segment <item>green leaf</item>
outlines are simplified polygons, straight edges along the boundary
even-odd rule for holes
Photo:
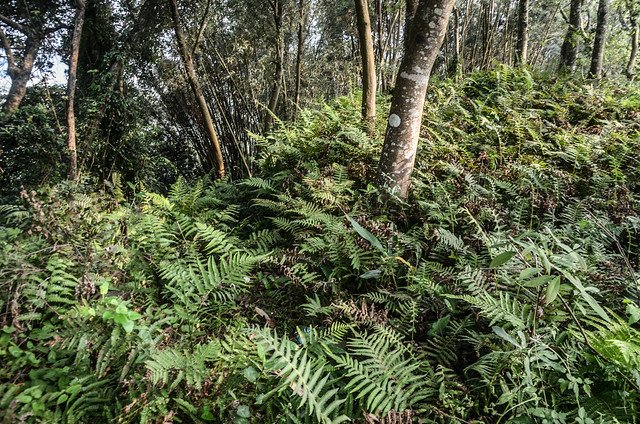
[[[138,320],[142,315],[137,312],[133,311],[129,311],[127,314],[128,319],[132,320],[133,321]]]
[[[560,283],[561,281],[559,275],[552,280],[550,282],[547,288],[545,296],[545,303],[548,304],[552,303],[557,297],[560,291]]]
[[[126,333],[131,333],[133,330],[134,326],[134,322],[132,321],[127,321],[121,324]]]
[[[250,409],[248,406],[244,405],[240,405],[237,410],[236,413],[239,417],[245,418],[249,418],[251,415]]]
[[[508,262],[509,260],[515,256],[516,252],[511,251],[507,251],[498,255],[492,260],[490,264],[490,268],[496,268],[501,266]]]
[[[450,314],[439,319],[435,322],[432,325],[428,333],[429,336],[433,336],[437,335],[442,334],[442,333],[450,321]]]
[[[360,278],[365,279],[377,279],[381,277],[382,271],[377,269],[373,270],[371,270],[364,273],[365,274],[360,275]]]
[[[108,293],[109,286],[109,282],[107,280],[100,285],[99,290],[100,294],[104,296],[105,295]]]
[[[519,348],[522,348],[521,344],[513,337],[506,332],[502,327],[497,326],[493,326],[492,329],[494,333],[504,340],[510,343]]]
[[[258,371],[253,367],[249,367],[245,368],[243,374],[246,379],[250,382],[252,383],[256,381],[258,379],[259,375]]]
[[[352,218],[348,215],[344,214],[347,218],[356,232],[362,237],[366,240],[374,247],[382,252],[382,253],[387,254],[386,250],[383,246],[381,242],[371,233]]]
[[[630,325],[634,324],[639,321],[640,321],[640,308],[629,300],[625,300],[625,303],[627,303],[626,312],[629,316],[629,318],[628,322]]]
[[[536,268],[527,268],[522,271],[521,272],[519,276],[519,280],[525,280],[530,278],[534,275],[542,271],[542,268],[534,267]]]
[[[203,411],[200,418],[206,421],[214,421],[215,419],[215,417],[212,412],[209,406],[204,406],[203,409]]]
[[[27,404],[27,403],[31,403],[33,399],[31,396],[23,394],[20,395],[15,398],[18,402],[19,402]]]
[[[72,395],[76,395],[82,389],[82,385],[80,384],[73,384],[66,389],[66,392]]]
[[[544,275],[542,276],[536,277],[524,282],[523,286],[531,288],[535,288],[540,286],[546,283],[555,278],[554,276],[548,275]]]
[[[119,324],[124,324],[131,321],[126,314],[124,314],[116,313],[113,318],[114,321]]]

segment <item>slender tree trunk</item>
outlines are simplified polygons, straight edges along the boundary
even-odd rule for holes
[[[552,25],[555,21],[559,11],[561,11],[562,3],[558,1],[556,8],[550,13],[546,19],[546,24],[544,29],[542,32],[541,42],[537,43],[535,47],[532,49],[533,53],[529,62],[532,67],[536,67],[537,64],[540,57],[540,54],[543,50],[543,48],[550,39],[550,33]]]
[[[269,132],[272,128],[274,119],[272,115],[276,115],[276,111],[279,101],[281,91],[284,72],[283,64],[284,60],[284,40],[282,30],[282,22],[284,10],[284,0],[273,0],[271,3],[273,10],[273,15],[276,33],[275,47],[276,49],[274,81],[269,101],[267,113],[265,119],[264,131]]]
[[[384,65],[383,30],[383,7],[382,0],[374,0],[375,2],[376,30],[375,43],[375,57],[377,60],[377,66],[375,62],[373,67],[377,67],[377,71],[376,83],[380,85],[379,89],[381,93],[385,91],[384,68],[383,63]],[[359,40],[362,41],[362,37],[359,33]],[[358,1],[359,2],[363,0],[356,0],[356,9]],[[368,4],[367,0],[364,1]]]
[[[69,173],[68,171],[68,180],[77,180],[78,174],[76,139],[75,112],[75,96],[77,76],[78,62],[82,32],[85,17],[86,5],[84,0],[75,0],[76,14],[72,39],[69,66],[67,89],[67,106],[66,110],[68,131]]]
[[[559,71],[571,73],[575,71],[579,48],[579,41],[582,22],[582,17],[581,10],[583,0],[571,0],[569,23],[568,29],[561,49],[561,60],[559,68]]]
[[[609,10],[609,0],[599,0],[599,3],[597,17],[597,24],[590,69],[589,74],[591,78],[599,79],[602,77],[605,45],[606,41],[606,34]]]
[[[378,181],[381,186],[402,198],[407,198],[409,185],[415,161],[427,87],[433,65],[441,47],[447,29],[449,18],[456,0],[420,0],[412,27],[409,43],[400,67],[400,71],[394,92],[386,133],[378,170]]]
[[[458,8],[455,5],[452,13],[453,17],[453,57],[449,69],[449,74],[457,77],[461,70],[461,47],[460,20],[460,13]]]
[[[625,72],[626,77],[630,80],[633,80],[635,77],[635,73],[636,59],[638,51],[640,30],[637,20],[636,16],[632,14],[631,21],[632,28],[631,37],[631,49]]]
[[[295,91],[294,98],[295,106],[294,117],[296,116],[300,107],[301,83],[302,75],[301,71],[302,67],[302,58],[304,51],[304,31],[305,23],[304,4],[304,0],[299,0],[298,4],[299,12],[299,17],[297,36],[297,48],[295,72]]]
[[[19,107],[26,94],[28,81],[29,81],[38,52],[42,43],[41,37],[34,33],[28,34],[25,46],[24,54],[19,63],[14,56],[13,48],[1,27],[0,29],[0,40],[5,51],[7,63],[7,74],[11,80],[11,85],[5,103],[3,107],[6,112],[15,112]]]
[[[176,38],[180,52],[185,68],[187,78],[198,103],[199,108],[203,118],[208,135],[213,147],[218,176],[221,178],[225,176],[225,168],[221,149],[212,118],[209,110],[201,87],[197,78],[194,65],[181,28],[179,11],[178,9],[177,0],[169,0],[173,21]]]
[[[362,101],[362,118],[367,128],[367,132],[371,135],[374,129],[375,124],[376,106],[376,87],[375,58],[373,46],[372,31],[367,0],[355,0],[360,49],[362,64],[362,84],[363,88]]]
[[[528,43],[529,35],[528,31],[529,13],[529,0],[519,0],[518,19],[517,38],[515,62],[517,66],[526,66],[528,59]]]

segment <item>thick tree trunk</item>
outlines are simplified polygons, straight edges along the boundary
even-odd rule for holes
[[[273,115],[277,115],[276,111],[279,101],[284,73],[283,62],[284,64],[284,40],[282,30],[282,24],[284,9],[284,5],[283,0],[271,0],[273,10],[273,14],[276,34],[275,46],[276,50],[274,79],[268,106],[268,110],[265,118],[264,131],[269,132],[273,125]]]
[[[211,115],[209,110],[201,87],[197,78],[191,55],[187,47],[184,35],[181,28],[179,11],[177,4],[177,0],[169,0],[174,25],[174,29],[180,52],[185,68],[187,78],[198,103],[199,108],[203,118],[208,135],[213,147],[218,176],[221,178],[225,176],[225,168],[222,153]]]
[[[31,72],[25,72],[20,71],[9,74],[11,78],[11,84],[4,107],[5,112],[15,112],[20,106],[26,94],[27,88],[27,84],[30,78]]]
[[[75,5],[76,9],[76,14],[70,54],[68,79],[67,88],[67,106],[66,113],[67,117],[68,135],[69,170],[68,175],[68,180],[77,180],[78,174],[76,140],[75,113],[74,108],[79,52],[86,7],[84,0],[77,0]]]
[[[11,85],[5,103],[3,107],[6,112],[15,112],[19,107],[26,94],[28,81],[29,81],[38,52],[42,43],[41,38],[35,34],[28,34],[25,46],[24,55],[18,64],[15,58],[12,47],[3,30],[0,27],[0,39],[7,58],[7,74],[11,80]]]
[[[632,29],[631,30],[631,49],[625,72],[626,77],[630,80],[633,80],[635,77],[635,72],[637,53],[638,53],[640,29],[635,15],[632,15],[631,20]]]
[[[410,39],[410,35],[411,29],[413,22],[417,9],[418,4],[418,0],[406,0],[405,18],[404,27],[404,40],[403,45],[405,53],[408,50],[408,46]]]
[[[305,23],[304,4],[304,0],[299,0],[298,5],[299,9],[297,39],[297,48],[295,72],[296,73],[295,80],[295,89],[294,98],[295,106],[294,117],[296,116],[300,107],[301,86],[302,74],[302,58],[304,51],[304,31]]]
[[[589,74],[591,78],[599,79],[602,77],[606,36],[606,32],[608,20],[609,8],[609,0],[599,0],[599,3],[597,17],[597,24],[590,69]]]
[[[367,127],[367,130],[370,136],[374,129],[376,110],[376,87],[375,58],[373,46],[372,31],[367,0],[355,0],[360,49],[362,64],[362,84],[363,88],[362,101],[362,118]]]
[[[571,73],[575,71],[579,48],[579,41],[582,22],[581,11],[583,0],[571,0],[569,23],[568,29],[561,49],[561,59],[559,69],[559,71]]]
[[[528,57],[528,43],[529,35],[528,31],[529,13],[529,0],[520,0],[519,3],[518,15],[517,38],[515,62],[517,66],[523,66],[527,65]]]
[[[445,36],[449,19],[455,0],[420,0],[413,23],[408,47],[401,64],[390,111],[385,139],[378,170],[378,181],[381,187],[402,198],[407,198],[410,180],[414,165],[420,131],[426,92],[431,71]]]

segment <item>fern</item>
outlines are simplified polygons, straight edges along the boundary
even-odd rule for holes
[[[192,386],[197,389],[201,389],[204,382],[212,372],[207,364],[215,360],[221,356],[221,345],[219,341],[215,340],[203,345],[196,345],[192,351],[182,351],[176,348],[171,348],[160,350],[151,354],[145,364],[150,373],[150,378],[153,384],[158,384],[165,385],[171,382],[171,387],[176,387],[184,380],[188,386]]]
[[[289,389],[300,399],[299,408],[305,407],[309,415],[313,415],[320,422],[329,424],[348,421],[348,417],[341,415],[335,416],[346,399],[337,398],[338,388],[328,389],[331,385],[330,375],[324,371],[324,362],[315,360],[308,355],[306,349],[298,349],[296,345],[284,338],[280,339],[276,333],[267,329],[258,331],[257,341],[259,348],[263,350],[265,356],[269,353],[266,368],[276,373],[283,381],[274,391]]]
[[[400,411],[410,408],[425,399],[434,394],[427,384],[426,376],[417,372],[419,366],[403,343],[401,337],[387,329],[382,328],[370,335],[362,334],[347,342],[349,353],[336,359],[338,366],[345,369],[347,373],[348,383],[344,388],[354,395],[355,399],[361,401],[364,408],[377,414],[385,414],[393,410]]]

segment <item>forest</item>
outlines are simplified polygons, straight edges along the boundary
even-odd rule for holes
[[[482,424],[569,423],[640,423],[640,84],[637,77],[640,30],[640,0],[1,0],[0,5],[0,423],[240,423]]]

